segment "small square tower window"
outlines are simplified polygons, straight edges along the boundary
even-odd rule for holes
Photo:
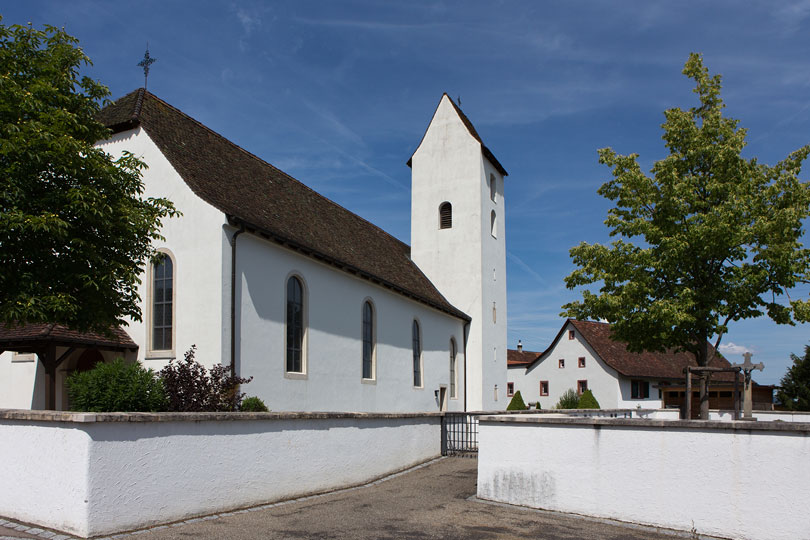
[[[497,195],[497,180],[494,174],[490,173],[489,179],[490,195],[491,201],[495,203],[498,201],[496,199]]]

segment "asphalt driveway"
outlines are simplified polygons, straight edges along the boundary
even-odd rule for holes
[[[469,458],[445,458],[429,465],[370,486],[249,512],[151,530],[132,537],[145,540],[230,539],[238,540],[271,539],[450,539],[617,540],[671,540],[676,537],[689,538],[687,534],[676,534],[556,513],[542,512],[517,507],[487,503],[472,499],[476,492],[477,460]]]

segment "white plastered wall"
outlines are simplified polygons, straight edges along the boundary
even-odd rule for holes
[[[627,420],[638,425],[608,425],[490,422],[482,419],[479,429],[478,496],[485,499],[549,510],[601,517],[689,531],[694,527],[697,533],[741,540],[791,540],[808,537],[810,518],[804,510],[810,503],[810,469],[806,465],[810,439],[806,431],[729,429],[714,428],[696,421],[689,422],[690,427],[677,426],[678,421]]]
[[[446,96],[441,101],[419,147],[412,158],[411,257],[452,304],[472,317],[467,342],[468,377],[467,382],[468,410],[503,409],[506,405],[506,320],[505,217],[503,191],[503,178],[482,155],[481,144],[471,136]],[[446,201],[452,204],[453,228],[439,229],[438,206]],[[491,202],[489,194],[489,173],[494,173],[498,185],[496,203]],[[497,233],[494,239],[490,232],[490,216],[493,208],[497,215]],[[496,322],[493,322],[493,301],[496,308]]]
[[[150,276],[148,269],[141,275],[142,282],[138,289],[144,322],[131,321],[125,329],[139,347],[138,358],[146,367],[160,370],[172,357],[181,358],[191,345],[197,345],[196,360],[209,367],[228,359],[230,329],[229,308],[230,255],[228,239],[223,227],[225,220],[224,214],[197,196],[183,180],[141,127],[114,135],[97,145],[117,158],[125,149],[145,162],[148,168],[143,171],[144,197],[164,197],[171,201],[183,216],[163,219],[161,233],[166,239],[153,244],[157,249],[171,254],[174,266],[174,351],[158,352],[150,351],[148,295]]]
[[[439,404],[434,392],[442,386],[450,388],[450,339],[454,338],[457,345],[458,398],[448,400],[448,410],[464,410],[464,386],[463,321],[452,316],[292,251],[250,233],[239,235],[237,242],[237,300],[239,307],[237,326],[241,339],[237,344],[237,365],[240,376],[254,378],[242,391],[258,396],[274,411],[439,411]],[[285,345],[286,282],[293,273],[301,279],[304,286],[306,335],[305,340],[306,376],[288,375],[285,371],[286,352]],[[375,314],[376,338],[376,379],[371,381],[362,380],[362,305],[367,300],[371,300]],[[412,323],[415,318],[421,327],[423,387],[413,387]]]
[[[23,409],[41,409],[45,407],[45,369],[34,354],[16,355],[9,351],[0,355],[0,408]]]
[[[440,417],[426,417],[341,418],[337,417],[252,420],[233,419],[222,421],[169,420],[128,422],[120,417],[104,422],[48,422],[0,420],[0,515],[85,537],[111,534],[132,529],[354,485],[437,457],[440,452]]]

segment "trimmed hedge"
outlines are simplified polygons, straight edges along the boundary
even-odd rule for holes
[[[577,408],[582,409],[599,409],[601,408],[598,402],[590,389],[588,389],[580,396],[579,401]]]
[[[506,409],[507,410],[527,410],[528,408],[525,403],[523,399],[519,390],[513,395],[512,399]]]

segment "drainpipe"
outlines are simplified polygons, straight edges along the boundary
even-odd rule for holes
[[[464,324],[463,336],[464,354],[464,373],[465,371],[464,380],[464,412],[467,412],[467,377],[468,379],[467,370],[467,352],[468,332],[470,325],[469,321]]]
[[[240,225],[239,230],[235,231],[230,240],[231,248],[231,305],[230,320],[231,324],[230,355],[230,366],[231,376],[236,377],[236,371],[236,297],[236,238],[245,231],[244,225]]]

